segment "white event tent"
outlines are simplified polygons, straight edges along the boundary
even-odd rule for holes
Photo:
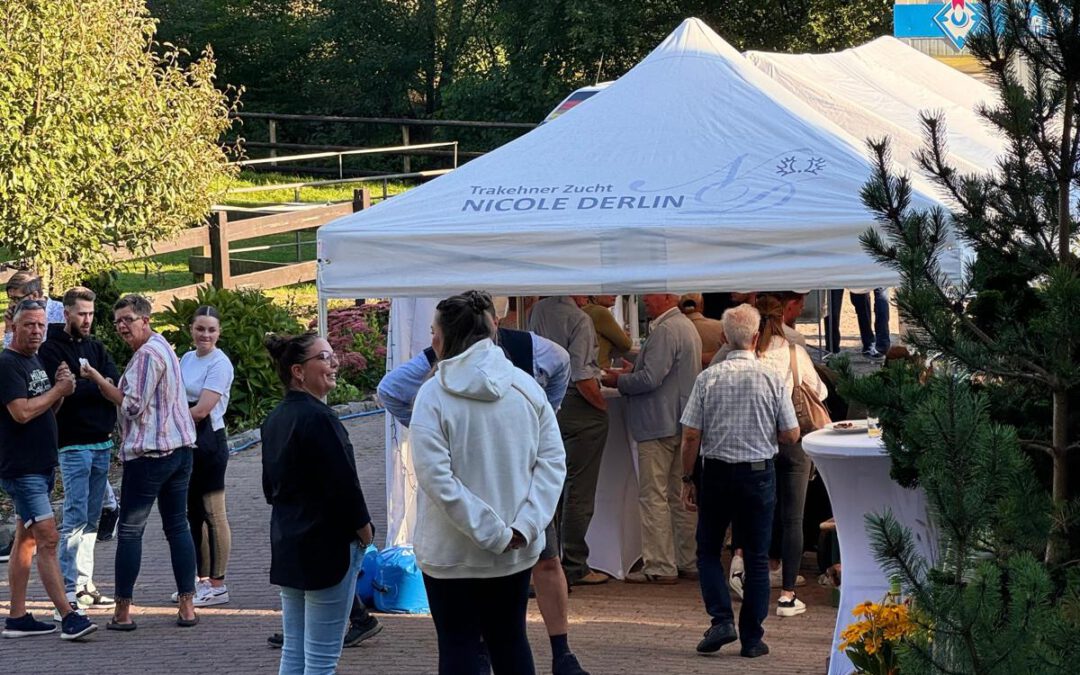
[[[858,196],[871,171],[865,145],[768,77],[698,19],[687,19],[641,62],[602,93],[551,122],[431,182],[321,228],[318,233],[318,285],[322,307],[326,298],[394,297],[388,349],[388,368],[405,361],[429,343],[434,298],[477,287],[499,295],[532,295],[882,287],[895,284],[894,272],[873,262],[860,246],[858,236],[876,223]],[[414,484],[403,430],[388,420],[388,544],[411,541]],[[937,203],[930,188],[914,176],[916,207]]]
[[[857,138],[889,136],[896,162],[914,171],[919,170],[912,154],[925,146],[924,132],[920,119],[920,112],[941,112],[945,117],[950,162],[963,173],[985,172],[996,167],[996,158],[1005,152],[1005,142],[976,111],[981,105],[993,105],[998,97],[991,87],[886,35],[861,46],[829,54],[783,54],[751,51],[744,53],[747,59],[801,100]]]

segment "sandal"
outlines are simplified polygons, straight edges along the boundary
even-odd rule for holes
[[[197,626],[199,622],[199,618],[197,614],[190,619],[184,619],[179,611],[178,613],[176,622],[177,626],[182,627],[192,627]]]
[[[106,629],[109,630],[124,632],[130,632],[136,630],[137,626],[134,620],[128,622],[122,623],[116,621],[112,619],[106,623]]]

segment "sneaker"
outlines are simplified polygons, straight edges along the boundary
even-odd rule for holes
[[[782,566],[774,570],[770,570],[770,588],[783,588],[782,573]],[[805,578],[801,575],[796,575],[795,587],[800,587],[805,586]]]
[[[107,609],[115,607],[115,600],[100,593],[97,589],[90,591],[83,590],[76,594],[76,602],[81,609],[87,609],[91,608],[98,609]]]
[[[737,640],[737,634],[734,625],[730,624],[718,624],[710,627],[704,634],[703,638],[696,647],[697,653],[713,653],[717,651],[722,647]]]
[[[880,352],[873,346],[862,350],[862,354],[868,358],[873,360],[884,359],[885,355]]]
[[[80,607],[77,603],[71,601],[70,605],[72,612],[80,615],[85,618],[86,614],[85,610]],[[52,618],[55,623],[62,623],[63,618],[58,610],[54,609]]]
[[[210,584],[209,580],[202,580],[195,579],[194,598],[196,601],[200,595],[204,592],[203,588],[209,588]],[[170,596],[171,603],[178,603],[179,591],[175,591]]]
[[[119,510],[104,508],[102,510],[98,525],[97,541],[102,542],[110,541],[114,538],[119,516]]]
[[[806,605],[796,597],[792,596],[790,600],[779,599],[776,611],[777,616],[784,617],[792,617],[806,612]]]
[[[224,604],[228,603],[230,600],[227,586],[214,587],[207,582],[194,596],[193,603],[195,607],[205,607]]]
[[[731,594],[736,596],[741,600],[743,599],[744,577],[744,572],[741,571],[737,572],[733,572],[729,578],[728,583]]]
[[[282,633],[275,633],[268,637],[267,640],[268,645],[272,648],[278,649],[282,648],[284,640]]]
[[[78,640],[94,632],[98,629],[97,625],[93,623],[85,616],[76,611],[74,611],[65,616],[62,622],[62,629],[61,640]]]
[[[769,647],[763,642],[759,642],[748,647],[743,647],[740,652],[740,656],[748,658],[755,658],[769,654]]]
[[[553,660],[552,665],[552,675],[590,675],[582,667],[576,656],[572,652],[568,652]]]
[[[374,636],[381,632],[383,627],[376,617],[370,615],[363,621],[351,622],[343,640],[343,647],[353,647]]]
[[[53,633],[57,630],[55,625],[35,620],[32,614],[28,613],[18,619],[8,618],[5,621],[5,626],[2,632],[3,638],[17,638],[28,637]]]

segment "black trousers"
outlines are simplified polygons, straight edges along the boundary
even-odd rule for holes
[[[531,568],[510,576],[480,579],[436,579],[424,574],[424,580],[432,617],[437,631],[440,675],[471,675],[476,673],[480,657],[480,647],[482,638],[489,652],[492,669],[495,675],[535,675],[535,667],[526,632],[526,614]]]

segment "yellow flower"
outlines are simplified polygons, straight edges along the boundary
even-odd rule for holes
[[[874,614],[877,610],[876,606],[873,602],[867,601],[857,605],[852,611],[853,616],[865,616]]]

